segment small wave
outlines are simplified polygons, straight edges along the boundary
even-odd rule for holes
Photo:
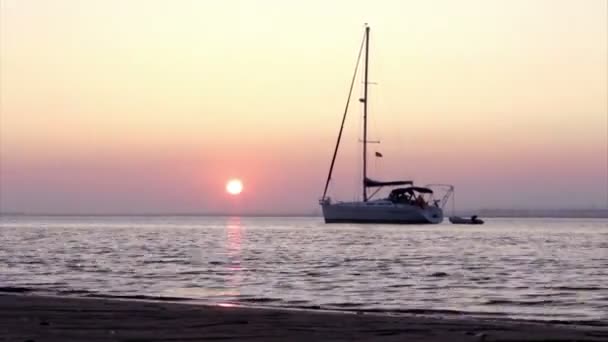
[[[182,271],[184,272],[179,272],[176,274],[181,275],[199,275],[207,273],[204,271]]]
[[[264,297],[251,297],[249,298],[239,298],[238,300],[239,302],[254,303],[266,303],[277,302],[281,302],[282,300],[278,298]]]
[[[557,304],[561,302],[550,300],[528,301],[501,300],[499,299],[497,300],[488,300],[484,303],[482,304],[487,305],[520,305],[527,306],[546,305]]]
[[[472,265],[474,266],[464,266],[463,269],[468,270],[479,270],[487,268],[487,266],[476,266]]]
[[[317,311],[325,311],[329,310],[334,311],[336,310],[327,309],[319,305],[310,304],[312,305],[296,305],[289,308],[304,310]],[[347,311],[349,310],[345,310],[343,311]]]
[[[191,298],[177,297],[160,296],[140,295],[117,295],[95,294],[89,294],[84,297],[98,298],[119,299],[130,299],[143,300],[166,301],[183,301],[192,300]]]
[[[592,326],[604,327],[608,327],[608,323],[605,321],[592,319],[588,320],[582,319],[548,319],[544,320],[534,319],[527,319],[527,321],[532,322],[555,324],[567,325]],[[599,333],[596,337],[608,337],[608,334]],[[588,332],[587,335],[594,336],[589,333]]]
[[[543,287],[546,289],[560,290],[573,291],[601,291],[608,290],[608,288],[604,287],[596,286],[590,286],[584,287],[586,286],[578,287],[563,286],[559,286],[557,287]]]
[[[145,260],[142,262],[144,265],[155,264],[178,264],[189,265],[190,263],[189,261],[181,259],[161,259],[157,260]]]
[[[431,277],[443,277],[448,276],[448,273],[444,272],[435,272],[429,275]]]
[[[348,258],[349,257],[345,258],[344,257],[343,262],[349,263],[347,262],[366,262],[374,261],[378,260],[375,258],[370,258],[360,257]]]
[[[309,303],[309,301],[305,300],[289,300],[284,302],[287,304],[293,305],[297,305]]]
[[[342,303],[331,303],[326,305],[329,307],[347,308],[356,307],[360,307],[363,305],[360,303],[344,302]]]
[[[33,290],[34,289],[23,287],[12,287],[8,286],[10,287],[0,287],[0,292],[9,293],[23,293],[32,292]]]
[[[25,285],[26,288],[30,288],[29,286],[40,288],[41,287],[51,287],[51,288],[55,287],[55,288],[62,285],[67,285],[67,283],[65,282],[60,281],[56,282],[25,282],[20,285]]]
[[[482,282],[483,280],[483,282],[493,280],[491,279],[493,278],[485,276],[487,277],[473,277],[469,278],[469,280],[474,281]]]
[[[314,265],[313,268],[316,269],[335,268],[342,266],[341,265],[340,263],[339,263],[326,263],[328,264]]]
[[[355,311],[360,312],[360,311],[372,313],[385,314],[396,314],[419,315],[464,315],[487,316],[507,316],[507,313],[500,313],[476,312],[472,312],[459,310],[441,309],[424,309],[420,308],[404,309],[385,309],[369,308],[361,309],[342,309],[345,311]]]
[[[57,294],[72,295],[82,295],[93,294],[93,292],[86,290],[70,289],[72,290],[61,290],[57,291]]]
[[[45,265],[46,263],[45,261],[41,260],[24,260],[26,261],[21,261],[20,264],[31,265]]]

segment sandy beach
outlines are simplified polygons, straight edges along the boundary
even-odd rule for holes
[[[226,307],[129,300],[50,297],[13,294],[1,294],[0,299],[0,341],[194,341],[211,340],[266,341],[344,341],[351,340],[374,341],[602,341],[608,340],[608,327],[566,325],[506,320],[502,321],[464,318],[433,318],[413,316],[389,316],[381,315]]]

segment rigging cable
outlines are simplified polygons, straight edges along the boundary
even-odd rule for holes
[[[349,106],[357,74],[364,45],[365,41],[365,34],[364,34],[359,51],[355,68],[353,75],[345,108],[337,140],[332,159],[322,198],[322,200],[325,200],[329,184],[333,170],[336,158],[344,127],[345,121]]]

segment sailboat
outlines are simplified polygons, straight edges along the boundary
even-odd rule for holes
[[[434,199],[434,191],[430,185],[422,187],[414,185],[412,180],[403,180],[379,181],[368,177],[367,162],[367,145],[371,142],[367,140],[368,102],[369,51],[370,27],[366,24],[362,43],[360,47],[347,101],[323,194],[319,202],[322,208],[325,223],[380,223],[403,224],[437,224],[442,222],[444,217],[443,208],[449,197],[453,187],[446,185],[448,190],[441,199]],[[363,148],[362,197],[361,201],[344,202],[334,201],[327,195],[343,131],[347,113],[363,50],[365,51],[363,77],[363,96],[360,100],[363,106],[363,135],[362,140]],[[384,186],[392,189],[387,197],[374,199],[374,197]]]

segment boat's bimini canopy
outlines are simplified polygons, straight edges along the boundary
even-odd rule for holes
[[[385,181],[387,182],[373,180],[369,178],[365,178],[364,181],[364,185],[367,187],[375,187],[392,186],[409,185],[413,185],[413,181]]]
[[[432,194],[433,192],[431,189],[423,187],[416,187],[412,186],[412,187],[403,188],[399,188],[392,190],[390,194],[391,196],[400,195],[405,193],[412,194],[415,192],[427,194]]]

